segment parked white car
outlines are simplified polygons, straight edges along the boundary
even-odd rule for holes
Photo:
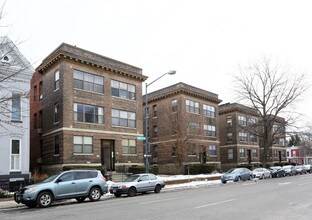
[[[273,177],[271,176],[271,172],[268,169],[264,168],[257,168],[252,171],[253,178],[257,178],[262,179],[269,178]]]

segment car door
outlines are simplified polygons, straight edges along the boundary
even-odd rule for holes
[[[60,177],[55,180],[54,190],[54,194],[57,199],[69,197],[73,196],[76,192],[76,187],[75,176],[74,172],[67,172],[63,174]]]
[[[77,195],[83,196],[81,195],[87,195],[90,187],[90,184],[91,186],[93,181],[88,171],[75,171],[75,176],[77,191]]]
[[[137,185],[136,189],[137,187],[137,192],[144,192],[149,191],[150,186],[149,188],[150,181],[149,183],[149,178],[148,174],[144,174],[146,175],[142,175],[138,180]]]

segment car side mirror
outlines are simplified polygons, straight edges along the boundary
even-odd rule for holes
[[[143,180],[139,179],[138,182],[141,182]]]
[[[56,183],[62,182],[62,179],[58,179],[57,178]]]

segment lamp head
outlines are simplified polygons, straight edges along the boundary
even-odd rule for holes
[[[167,74],[172,75],[173,75],[177,72],[174,70],[169,71]]]

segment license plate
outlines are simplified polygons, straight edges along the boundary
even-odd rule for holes
[[[113,193],[116,193],[116,189],[113,189]]]

